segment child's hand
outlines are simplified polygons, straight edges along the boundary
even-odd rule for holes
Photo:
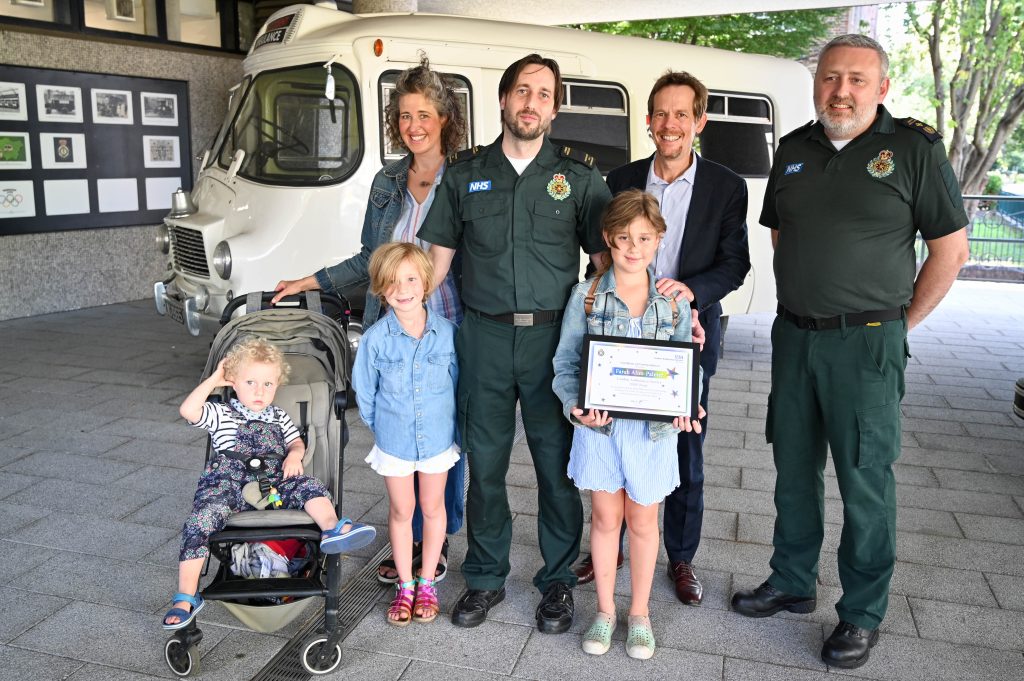
[[[230,380],[226,378],[224,367],[226,359],[222,359],[218,364],[217,368],[211,377],[215,382],[215,387],[223,387],[232,386],[233,384]]]
[[[301,453],[297,453],[288,456],[285,458],[283,466],[283,476],[285,479],[303,474],[304,470]]]
[[[692,419],[688,416],[684,416],[676,417],[673,421],[673,426],[681,431],[688,432],[701,433],[702,428],[699,419],[704,417],[706,413],[702,405],[698,405],[698,419]]]
[[[576,417],[583,425],[594,428],[598,427],[602,427],[610,423],[614,420],[609,416],[607,411],[603,412],[592,409],[585,413],[582,409],[575,407],[571,411],[572,415]]]

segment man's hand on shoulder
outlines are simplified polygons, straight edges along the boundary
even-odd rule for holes
[[[689,287],[685,284],[677,280],[666,278],[661,278],[656,283],[656,289],[660,294],[679,300],[684,297],[690,303],[694,302],[695,296]]]

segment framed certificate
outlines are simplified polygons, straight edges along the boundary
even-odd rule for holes
[[[641,419],[671,422],[675,417],[688,415],[695,420],[698,414],[699,374],[699,345],[692,343],[592,335],[584,336],[581,354],[578,404],[583,410],[596,409],[607,412],[614,417]]]

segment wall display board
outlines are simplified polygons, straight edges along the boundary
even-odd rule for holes
[[[171,193],[178,188],[192,189],[192,157],[189,134],[188,87],[185,81],[144,78],[0,65],[0,236],[5,235],[160,223],[169,210]]]

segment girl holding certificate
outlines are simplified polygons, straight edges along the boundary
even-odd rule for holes
[[[617,625],[614,591],[620,527],[625,517],[629,537],[632,585],[626,651],[631,658],[648,659],[655,653],[655,639],[650,622],[648,604],[660,542],[658,519],[659,504],[679,483],[676,433],[682,430],[700,432],[700,422],[682,414],[670,422],[612,418],[606,412],[578,407],[581,351],[585,334],[690,342],[691,338],[691,315],[685,300],[676,302],[657,292],[650,267],[667,227],[654,197],[637,189],[618,194],[607,207],[603,220],[603,236],[609,249],[596,276],[575,286],[565,311],[559,344],[554,357],[554,390],[562,402],[565,415],[575,427],[568,472],[579,489],[592,491],[591,543],[599,610],[581,642],[585,652],[601,655],[610,648],[612,634]]]

